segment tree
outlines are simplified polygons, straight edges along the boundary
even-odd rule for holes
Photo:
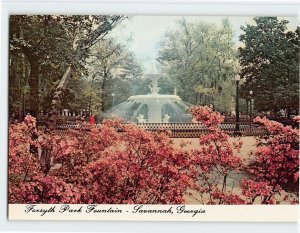
[[[197,87],[210,88],[222,93],[222,86],[224,81],[231,80],[234,75],[237,61],[232,40],[233,36],[233,32],[229,23],[228,19],[223,19],[221,27],[216,25],[204,22],[196,22],[192,23],[182,18],[178,23],[178,29],[167,33],[160,50],[158,60],[165,68],[168,75],[176,87],[180,96],[186,101],[195,104],[199,103],[204,104],[212,103],[214,100],[213,96],[204,93]]]
[[[89,80],[86,76],[76,76],[78,77],[73,77],[73,79],[69,81],[68,87],[66,89],[64,95],[64,101],[62,101],[62,107],[78,114],[81,110],[87,111],[92,108],[90,107],[91,100],[97,99],[96,98],[100,91],[93,87],[93,80]]]
[[[126,47],[120,43],[116,42],[114,38],[108,38],[103,40],[94,47],[91,52],[92,54],[91,58],[89,62],[89,68],[91,83],[93,85],[92,89],[95,90],[96,89],[100,91],[100,96],[97,98],[100,104],[100,108],[101,112],[107,111],[112,105],[112,94],[115,94],[118,100],[124,100],[128,98],[130,94],[130,91],[128,85],[130,80],[136,79],[137,77],[141,75],[141,69],[139,65],[138,65],[134,56]],[[123,86],[119,89],[118,87],[121,82]]]
[[[28,108],[32,115],[38,115],[40,103],[44,99],[44,93],[52,89],[52,82],[55,82],[61,74],[62,70],[66,67],[69,62],[69,52],[72,48],[72,44],[68,35],[67,36],[58,16],[42,15],[29,16],[23,15],[15,15],[10,17],[10,78],[11,90],[10,95],[16,102],[21,100],[21,95],[27,85],[30,89],[25,93],[23,93],[23,98],[28,96],[28,100],[29,104]],[[14,105],[12,102],[11,106],[13,109]]]
[[[78,24],[72,24],[71,31],[75,31],[77,35],[74,37],[73,44],[75,48],[72,52],[72,62],[68,66],[65,71],[54,93],[51,104],[51,109],[48,114],[47,125],[48,129],[55,129],[57,117],[61,106],[62,99],[68,82],[72,77],[78,66],[87,58],[89,49],[96,43],[100,40],[124,18],[120,16],[110,16],[104,15],[102,16],[81,16]],[[95,30],[93,28],[96,26]]]
[[[244,98],[249,98],[249,91],[252,89],[254,98],[255,108],[260,111],[271,111],[276,114],[281,109],[286,110],[288,118],[293,110],[299,110],[299,42],[300,44],[299,34],[300,28],[298,27],[294,32],[287,30],[288,21],[284,20],[279,21],[276,17],[254,17],[255,25],[248,25],[240,27],[245,33],[240,36],[240,41],[244,43],[244,46],[239,48],[239,53],[240,63],[242,68],[240,72],[241,77],[246,80],[242,88],[244,90]]]

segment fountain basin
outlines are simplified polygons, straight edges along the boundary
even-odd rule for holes
[[[114,107],[108,112],[110,116],[116,116],[121,118],[129,122],[144,123],[164,123],[187,122],[192,122],[192,117],[188,110],[190,105],[182,101],[180,97],[176,93],[176,88],[174,91],[174,95],[163,94],[159,94],[158,80],[163,75],[159,74],[149,74],[148,76],[152,81],[152,85],[148,85],[151,92],[152,93],[144,95],[134,95],[129,97],[127,101],[120,104]]]
[[[109,111],[110,116],[117,116],[126,120],[126,121],[140,123],[158,123],[191,122],[192,118],[191,114],[188,111],[189,105],[183,102],[179,96],[175,95],[147,94],[149,95],[140,95],[130,96],[127,101],[116,106]]]

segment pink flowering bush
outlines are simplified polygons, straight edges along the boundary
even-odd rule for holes
[[[282,201],[293,204],[298,201],[296,199],[288,196],[285,191],[287,185],[294,182],[298,187],[299,165],[299,137],[298,130],[293,129],[289,126],[284,126],[280,123],[269,120],[265,118],[256,118],[254,122],[264,125],[269,133],[257,141],[257,148],[253,154],[254,160],[250,166],[244,166],[238,154],[242,145],[242,140],[229,143],[229,135],[220,129],[220,124],[224,119],[218,112],[214,112],[210,107],[192,107],[191,110],[195,121],[201,122],[210,129],[210,133],[206,135],[201,135],[199,139],[200,149],[192,151],[193,159],[195,182],[195,188],[200,196],[202,204],[278,204]],[[230,191],[226,190],[227,185],[227,179],[230,174],[238,174],[242,172],[247,177],[241,180],[238,188],[242,191],[234,193],[233,186]],[[294,120],[300,119],[296,116]]]
[[[271,186],[269,186],[268,182],[264,182],[256,181],[258,182],[248,179],[243,179],[241,183],[242,193],[242,195],[246,197],[246,203],[250,204],[254,203],[256,198],[260,198],[259,203],[262,204],[276,204],[275,199],[275,192],[273,191]]]
[[[106,203],[119,204],[134,203],[161,204],[181,203],[185,202],[183,196],[186,190],[191,184],[191,179],[187,167],[189,163],[189,155],[180,149],[174,149],[171,139],[164,132],[148,132],[133,125],[125,124],[118,120],[105,122],[101,127],[93,127],[89,129],[70,130],[62,135],[55,132],[41,133],[36,128],[32,117],[32,121],[27,119],[23,123],[10,125],[9,203]],[[30,150],[32,144],[39,149],[34,152]],[[32,137],[34,132],[39,137]]]
[[[282,191],[287,188],[287,184],[295,184],[298,188],[299,164],[299,133],[298,129],[294,129],[289,126],[284,126],[280,123],[263,118],[257,117],[254,122],[264,125],[268,131],[268,135],[258,139],[257,144],[257,148],[254,154],[254,161],[248,168],[251,180],[244,180],[242,185],[243,193],[251,199],[249,203],[253,203],[258,196],[261,204],[272,204],[276,201],[273,196],[276,194],[281,195]],[[284,201],[288,202],[289,200],[285,199]],[[262,188],[264,192],[261,191]]]
[[[205,194],[209,196],[203,199],[209,201],[202,204],[230,204],[229,201],[235,198],[230,193],[226,193],[227,183],[227,179],[230,173],[234,171],[239,171],[242,165],[242,161],[236,154],[242,145],[240,141],[236,143],[229,143],[229,135],[224,132],[219,126],[223,122],[224,118],[220,113],[214,111],[207,106],[203,107],[192,107],[191,111],[195,120],[202,123],[211,130],[209,134],[200,136],[199,141],[200,145],[200,149],[194,150],[192,151],[193,157],[194,169],[197,178],[196,182],[197,186],[196,188],[200,194]],[[243,201],[237,199],[238,204]],[[217,185],[221,182],[221,186]]]
[[[80,187],[74,185],[66,182],[61,178],[54,176],[45,176],[39,173],[39,175],[31,177],[31,179],[26,182],[22,182],[17,185],[12,185],[10,192],[14,192],[11,196],[10,203],[48,203],[55,204],[66,203],[75,204],[80,202],[81,198],[81,192]]]
[[[37,157],[32,154],[30,146],[35,144],[33,137],[37,133],[35,127],[35,119],[29,116],[25,117],[25,121],[19,124],[14,124],[10,125],[9,130],[9,170],[8,168],[9,176],[9,197],[13,200],[17,198],[13,195],[18,195],[18,191],[14,192],[14,184],[27,182],[31,177],[37,175],[40,170],[40,164]]]
[[[216,129],[224,120],[225,117],[220,114],[220,113],[215,111],[211,108],[207,106],[200,106],[202,107],[196,106],[194,106],[190,108],[190,112],[192,113],[193,117],[193,122],[201,122],[206,126],[212,129]]]
[[[225,204],[223,205],[298,203],[298,198],[288,190],[291,185],[297,186],[299,177],[299,137],[298,130],[264,118],[256,118],[255,122],[266,127],[268,134],[263,137],[257,139],[257,147],[251,156],[252,164],[244,165],[240,157],[242,144],[241,138],[232,139],[219,127],[225,118],[208,107],[192,107],[191,111],[194,117],[194,121],[200,122],[210,130],[208,134],[199,136],[199,146],[191,151],[185,149],[188,143],[181,143],[179,148],[175,147],[167,131],[160,130],[155,132],[146,131],[132,124],[125,124],[121,119],[107,120],[99,127],[82,128],[74,130],[42,132],[37,129],[35,118],[27,116],[22,123],[10,124],[9,129],[9,203],[69,203],[144,204],[176,204],[185,203],[187,196],[193,196],[196,192],[198,201],[202,204]],[[243,176],[233,184],[232,177]]]
[[[300,116],[298,115],[299,116],[295,116],[293,119],[295,122],[300,123]]]
[[[90,198],[99,203],[145,203],[149,204],[184,203],[183,195],[190,181],[186,169],[188,162],[188,155],[183,153],[181,150],[173,149],[171,140],[163,133],[154,133],[145,131],[133,125],[128,124],[123,126],[123,131],[121,135],[120,146],[106,149],[102,155],[102,157],[89,164],[88,169],[91,173],[92,190],[93,196]],[[101,191],[103,195],[95,195]]]

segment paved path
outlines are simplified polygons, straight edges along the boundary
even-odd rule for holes
[[[250,155],[251,151],[254,151],[256,147],[255,144],[255,137],[251,136],[247,137],[242,137],[241,140],[243,141],[243,145],[239,154],[239,155],[243,161],[244,159],[245,164],[247,164],[251,159]],[[196,149],[200,147],[198,138],[175,138],[173,139],[175,147],[180,147],[180,145],[182,142],[190,142],[190,144],[188,143],[186,148],[187,150]],[[229,141],[232,142],[236,141],[237,139],[233,137],[231,137]]]

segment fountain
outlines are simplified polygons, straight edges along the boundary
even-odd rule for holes
[[[189,105],[182,101],[180,97],[176,93],[176,88],[173,95],[159,94],[158,80],[163,76],[156,73],[154,74],[148,74],[147,77],[152,80],[152,86],[149,84],[150,94],[142,95],[134,95],[129,97],[127,101],[117,105],[108,111],[109,116],[117,116],[126,120],[126,121],[140,123],[161,123],[184,122],[191,122],[192,118],[191,114],[187,112]]]

